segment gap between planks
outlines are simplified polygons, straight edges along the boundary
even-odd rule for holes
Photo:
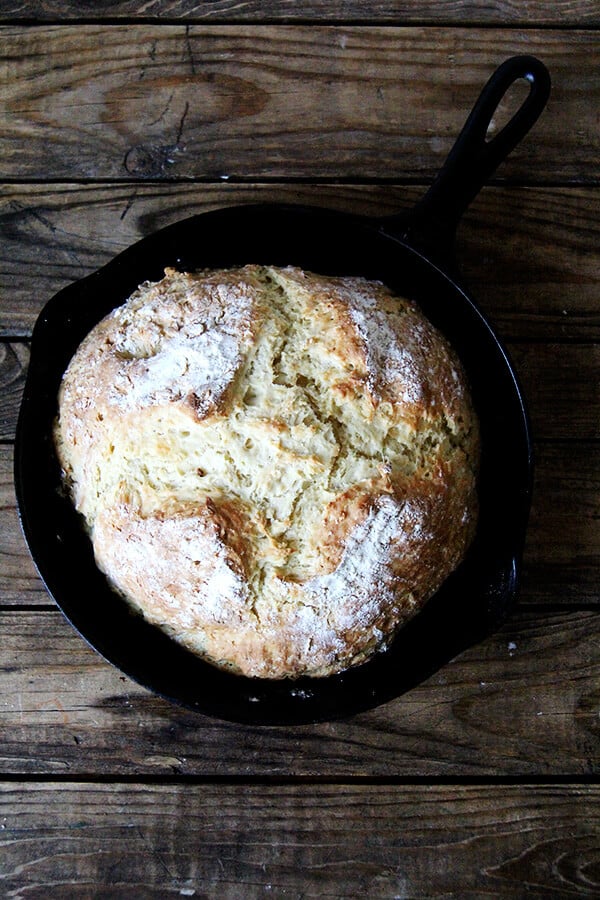
[[[68,784],[97,785],[109,784],[113,786],[121,785],[162,786],[174,785],[239,786],[291,787],[303,785],[353,787],[407,787],[425,785],[448,787],[458,786],[465,787],[520,786],[524,787],[559,786],[577,787],[600,786],[600,776],[592,774],[522,775],[489,775],[485,776],[453,775],[374,776],[357,774],[352,776],[282,775],[222,775],[174,773],[151,775],[142,773],[129,775],[124,774],[112,775],[108,773],[88,774],[42,775],[38,773],[4,773],[0,772],[0,784],[43,784],[47,786]]]

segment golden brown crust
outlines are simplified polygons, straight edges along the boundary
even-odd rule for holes
[[[98,325],[81,345],[63,380],[55,442],[77,507],[87,520],[98,564],[115,587],[152,622],[213,663],[253,677],[323,676],[360,663],[390,642],[399,627],[424,604],[463,557],[476,529],[478,433],[464,375],[452,349],[411,302],[394,296],[383,285],[356,278],[329,278],[296,270],[248,266],[242,269],[189,275],[168,271],[161,283],[143,285],[126,304]]]

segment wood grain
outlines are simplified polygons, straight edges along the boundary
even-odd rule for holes
[[[508,348],[527,399],[534,440],[596,439],[600,437],[600,344],[549,344],[509,343]]]
[[[29,345],[22,343],[16,343],[0,342],[0,441],[13,440],[15,436],[16,426],[29,358]]]
[[[598,603],[600,578],[600,443],[571,442],[558,444],[540,444],[535,448],[536,466],[532,509],[527,536],[523,595],[531,602],[582,603]],[[575,497],[577,510],[572,505]]]
[[[594,98],[598,91],[595,62],[600,48],[600,36],[594,31],[467,29],[292,26],[127,26],[96,26],[4,29],[0,87],[7,111],[0,123],[1,177],[26,179],[156,179],[240,177],[258,179],[262,177],[430,179],[441,165],[485,81],[500,61],[516,53],[534,53],[544,59],[553,73],[554,87],[550,106],[531,134],[514,152],[499,174],[502,180],[597,182],[600,175],[600,156]]]
[[[600,612],[519,612],[500,632],[460,655],[413,691],[376,709],[342,721],[288,728],[240,726],[179,709],[139,687],[93,653],[57,611],[0,611],[0,720],[1,772],[82,775],[158,775],[180,774],[227,777],[288,776],[350,777],[363,776],[565,775],[600,773]]]
[[[380,0],[98,0],[3,0],[0,4],[0,502],[0,895],[15,898],[311,897],[554,898],[600,896],[600,451],[599,430],[600,258],[599,5],[585,0]],[[300,201],[379,216],[412,206],[439,169],[487,76],[505,57],[524,51],[547,62],[554,82],[549,106],[534,129],[475,200],[459,230],[457,252],[464,279],[508,346],[530,403],[536,454],[536,476],[520,606],[502,630],[453,660],[414,691],[346,721],[294,728],[236,726],[174,707],[136,685],[93,652],[65,621],[42,587],[19,530],[12,477],[12,443],[29,351],[27,339],[44,302],[63,286],[93,271],[143,235],[184,216],[225,205],[262,201]],[[497,132],[510,104],[505,104],[492,125]]]
[[[4,860],[0,880],[4,896],[59,897],[86,896],[135,897],[199,896],[204,898],[265,897],[434,897],[525,897],[546,900],[551,897],[597,897],[600,887],[598,872],[598,843],[600,836],[600,807],[598,786],[370,786],[124,785],[54,784],[35,783],[6,785],[0,792],[0,809]]]
[[[361,0],[214,0],[199,2],[191,0],[101,0],[92,4],[83,4],[78,0],[4,0],[0,13],[0,21],[15,18],[26,18],[39,21],[52,20],[86,19],[97,20],[107,18],[177,19],[192,21],[300,21],[307,20],[324,22],[344,20],[358,22],[392,21],[396,24],[414,23],[418,24],[431,23],[482,25],[495,24],[568,26],[573,25],[597,25],[600,21],[598,10],[589,0],[530,0],[521,3],[514,0],[495,0],[482,4],[474,0],[420,0],[418,6],[408,0],[384,0],[375,4]]]
[[[477,301],[491,318],[504,339],[563,340],[600,340],[600,307],[598,303],[600,280],[600,221],[598,215],[600,196],[599,188],[583,189],[573,188],[562,189],[507,188],[484,188],[467,213],[458,233],[457,255],[464,279]]]
[[[0,604],[47,604],[49,600],[48,596],[38,576],[23,537],[17,515],[13,475],[13,447],[0,446]]]
[[[413,205],[424,191],[419,187],[277,184],[269,185],[183,185],[179,184],[99,185],[0,185],[0,336],[28,336],[43,305],[60,288],[100,267],[123,249],[149,233],[188,216],[220,207],[262,202],[298,202],[366,215],[389,215]],[[457,253],[466,283],[505,339],[597,341],[600,337],[600,223],[597,213],[599,197],[598,188],[489,188],[484,189],[464,218],[458,237]]]

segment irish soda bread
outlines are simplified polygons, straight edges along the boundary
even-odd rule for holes
[[[477,426],[461,367],[444,339],[411,302],[393,296],[385,286],[359,278],[328,278],[291,268],[250,267],[185,275],[169,268],[160,282],[143,284],[126,303],[101,321],[82,342],[63,379],[55,437],[58,454],[75,504],[85,519],[99,566],[113,587],[152,623],[213,664],[249,676],[269,678],[328,675],[362,662],[389,643],[395,632],[431,596],[462,559],[473,535],[476,517]]]

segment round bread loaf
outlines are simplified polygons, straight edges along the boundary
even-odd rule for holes
[[[143,284],[128,301],[100,322],[80,345],[62,381],[55,444],[75,505],[85,518],[99,568],[135,609],[178,641],[214,664],[251,677],[273,678],[328,675],[360,663],[388,645],[396,632],[427,600],[462,560],[475,531],[478,428],[461,366],[449,346],[413,303],[395,296],[382,284],[361,279],[325,277],[290,268],[248,267],[190,274],[168,269],[160,282]]]

